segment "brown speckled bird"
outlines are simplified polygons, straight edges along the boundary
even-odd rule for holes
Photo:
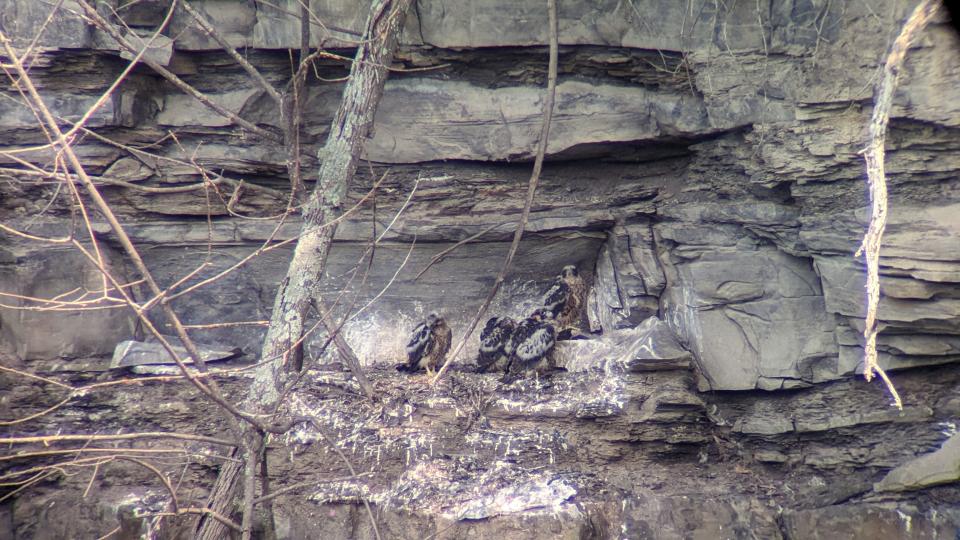
[[[511,340],[517,325],[515,321],[508,317],[493,317],[488,320],[480,335],[479,355],[477,360],[478,372],[482,373],[490,371],[504,371],[508,368],[512,351]]]
[[[587,288],[575,265],[569,265],[564,267],[550,288],[543,296],[543,304],[555,320],[559,332],[570,328],[578,330],[586,303]]]
[[[557,332],[549,311],[542,308],[537,310],[529,317],[521,321],[517,326],[510,341],[511,356],[507,374],[503,377],[503,382],[511,382],[519,378],[525,373],[533,372],[538,375],[546,373],[554,368],[554,361],[552,354],[556,342]]]
[[[451,347],[452,339],[452,331],[441,316],[435,312],[429,314],[425,322],[417,326],[413,331],[410,339],[406,347],[408,362],[397,367],[398,371],[413,372],[426,369],[427,374],[432,376],[436,370],[443,366],[446,361],[446,356]]]

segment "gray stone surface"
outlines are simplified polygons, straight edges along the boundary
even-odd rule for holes
[[[660,237],[685,244],[697,237],[708,240],[706,245],[687,245],[683,251],[664,260],[668,285],[663,297],[665,318],[686,341],[698,360],[702,375],[701,388],[738,390],[756,388],[775,390],[784,386],[833,378],[838,375],[810,370],[810,363],[835,356],[837,352],[833,331],[835,322],[825,312],[818,279],[807,261],[743,238],[733,230],[716,227],[711,230],[694,222],[663,222],[655,226]]]
[[[890,471],[875,487],[875,491],[898,491],[922,489],[929,486],[960,481],[960,437],[953,435],[941,448],[929,454],[921,456]]]
[[[865,540],[878,538],[929,539],[941,538],[954,536],[957,532],[957,525],[935,512],[920,512],[910,509],[900,509],[895,506],[865,505],[841,505],[812,510],[784,513],[784,530],[787,538],[822,539]]]
[[[164,347],[158,342],[145,342],[129,340],[118,343],[110,363],[110,368],[120,368],[145,365],[175,365],[175,361]],[[204,362],[208,363],[226,360],[237,356],[239,349],[231,351],[210,349],[205,347],[199,347],[200,355]],[[170,346],[184,364],[194,364],[185,348],[177,345]],[[175,336],[165,336],[168,342],[172,344],[178,341]]]
[[[28,0],[1,0],[0,5],[0,27],[17,48],[25,48],[33,41],[38,31],[51,13],[51,6],[45,3]],[[93,46],[93,31],[76,15],[81,11],[75,1],[67,0],[63,4],[64,9],[54,12],[51,20],[37,42],[39,47],[86,48]]]
[[[47,246],[8,245],[0,249],[0,280],[2,284],[0,300],[0,347],[9,350],[20,360],[85,357],[111,354],[114,344],[134,334],[134,318],[114,290],[108,291],[109,300],[103,299],[105,282],[97,269],[79,252],[67,245]],[[124,282],[127,269],[121,256],[105,245],[102,249],[105,263]],[[72,305],[58,302],[80,302]]]
[[[960,349],[960,91],[960,43],[941,14],[908,52],[886,143],[891,210],[881,258],[880,359],[905,399],[904,412],[893,410],[880,384],[860,381],[864,301],[862,260],[853,259],[868,218],[861,154],[878,64],[915,1],[561,2],[558,100],[547,160],[518,259],[489,315],[526,315],[561,266],[576,262],[590,284],[588,339],[559,343],[557,353],[566,373],[504,387],[491,375],[472,375],[476,335],[458,359],[449,385],[438,390],[392,372],[409,328],[430,309],[446,313],[458,338],[492,283],[519,216],[539,127],[546,67],[545,8],[540,2],[421,0],[407,24],[394,67],[427,70],[392,73],[361,172],[349,195],[355,202],[389,169],[377,195],[340,225],[322,293],[363,311],[344,330],[387,400],[377,407],[362,403],[318,332],[307,339],[308,360],[319,360],[299,398],[337,437],[343,449],[373,476],[297,494],[277,515],[287,537],[370,537],[358,497],[371,496],[388,537],[583,537],[816,537],[824,531],[851,538],[952,536],[959,521],[956,484],[871,494],[871,486],[893,468],[892,480],[929,462],[955,427]],[[86,125],[120,145],[86,134],[73,145],[165,287],[207,262],[187,286],[229,267],[268,241],[291,239],[300,228],[295,216],[273,231],[287,204],[286,151],[240,130],[140,66]],[[0,308],[0,350],[16,365],[66,378],[112,377],[106,355],[136,332],[123,309],[71,313]],[[9,87],[0,103],[0,217],[4,224],[51,237],[66,234],[75,221],[68,192],[27,167],[57,168],[29,109]],[[68,121],[82,115],[127,64],[115,45],[85,25],[69,0],[52,19],[29,61],[37,87],[56,115]],[[144,471],[110,464],[97,502],[82,497],[89,477],[60,478],[6,511],[22,536],[100,536],[110,530],[131,491],[116,486],[133,477],[136,499],[153,503],[155,480]],[[245,322],[253,325],[191,331],[199,340],[256,354],[289,247],[270,251],[233,274],[172,303],[188,324]],[[180,11],[158,44],[159,59],[215,101],[277,134],[283,121],[277,106]],[[283,88],[290,75],[289,49],[299,48],[298,0],[197,0],[193,3],[271,81]],[[124,393],[79,402],[55,424],[29,424],[28,430],[187,429],[213,410],[188,389],[145,385],[135,397],[165,413],[140,417]],[[78,253],[1,237],[0,292],[30,296],[99,290],[100,281]],[[304,118],[304,161],[308,184],[344,84],[345,61],[324,59],[309,80]],[[350,55],[366,2],[315,2],[313,44]],[[314,470],[342,476],[341,464],[304,429],[293,452],[273,452],[278,483],[300,481]],[[50,2],[0,0],[0,27],[22,49],[49,14]],[[0,420],[26,416],[54,403],[42,386],[2,382]],[[113,3],[134,33],[146,35],[160,24],[167,2]],[[94,213],[92,226],[124,281],[134,281],[105,222]],[[388,227],[367,276],[346,284],[371,235]],[[435,254],[496,224],[415,279]],[[39,510],[53,504],[70,509],[75,531]],[[198,165],[243,183],[204,186]],[[206,463],[184,480],[202,493],[212,472]],[[919,473],[894,484],[920,487]],[[425,513],[409,502],[423,493]]]
[[[530,159],[534,156],[541,123],[543,94],[541,88],[500,88],[493,90],[456,82],[402,80],[390,83],[378,112],[374,137],[366,147],[367,157],[382,162],[417,162],[444,159],[494,160]],[[557,85],[556,103],[547,153],[555,154],[588,144],[647,141],[663,137],[678,137],[708,134],[732,128],[738,124],[716,122],[707,114],[698,98],[683,94],[655,92],[639,87],[599,85],[577,81],[564,81]]]
[[[582,339],[557,341],[555,352],[555,359],[558,366],[573,372],[580,372],[600,369],[636,372],[657,371],[675,369],[690,369],[692,364],[692,355],[679,342],[677,337],[666,323],[655,317],[650,317],[635,327],[619,330],[608,330],[601,335],[587,336]]]
[[[625,501],[625,517],[617,538],[625,539],[636,538],[663,539],[696,538],[783,539],[777,523],[776,510],[765,505],[760,501],[749,497],[735,497],[709,498],[699,494],[664,496],[653,493],[642,493]]]

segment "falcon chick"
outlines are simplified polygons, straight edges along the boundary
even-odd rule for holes
[[[586,304],[586,298],[587,288],[575,265],[568,265],[563,268],[560,275],[556,277],[554,283],[543,296],[543,304],[545,308],[555,320],[558,327],[562,332],[568,329],[578,330],[584,308]]]
[[[483,373],[489,371],[506,371],[509,365],[512,351],[511,340],[517,326],[516,322],[508,317],[493,317],[488,320],[480,335],[479,355],[477,360],[478,372]]]
[[[549,312],[545,309],[541,308],[519,323],[510,341],[511,355],[510,363],[504,381],[509,382],[519,377],[523,372],[532,371],[538,374],[548,372],[553,366],[553,361],[551,355],[555,345],[557,332]]]
[[[450,349],[452,340],[452,333],[445,321],[438,313],[434,312],[428,315],[426,320],[415,328],[406,347],[408,362],[397,366],[398,371],[413,372],[426,369],[427,374],[432,376],[435,370],[443,366],[446,360],[446,356]]]

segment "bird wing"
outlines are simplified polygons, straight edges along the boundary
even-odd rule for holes
[[[497,332],[499,325],[499,318],[493,317],[487,321],[480,335],[480,352],[491,352],[497,349],[501,341],[501,332]]]
[[[570,293],[570,288],[568,284],[558,279],[543,296],[543,305],[555,316],[559,314],[568,300]]]
[[[406,350],[410,364],[414,364],[429,352],[431,341],[430,328],[425,324],[421,324],[415,328],[407,345]]]
[[[484,353],[491,353],[505,349],[510,339],[515,328],[515,323],[509,318],[494,317],[489,319],[480,335],[480,351]]]
[[[544,324],[537,324],[524,327],[524,331],[519,340],[515,341],[514,355],[523,362],[528,363],[540,359],[552,349],[555,343],[556,337],[556,332],[552,325]]]

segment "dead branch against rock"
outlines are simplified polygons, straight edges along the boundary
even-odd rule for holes
[[[21,424],[50,414],[62,408],[75,399],[89,394],[93,392],[119,386],[137,386],[153,382],[167,382],[182,381],[187,379],[187,375],[168,375],[128,378],[94,383],[75,387],[56,380],[4,366],[0,366],[1,371],[43,382],[68,391],[66,396],[57,403],[36,413],[20,418],[0,421],[0,426],[9,426]],[[199,373],[192,370],[190,376],[199,379],[217,376],[227,376],[245,370],[253,369],[250,365],[240,368],[217,370],[210,370],[205,373]]]
[[[289,92],[283,96],[271,85],[255,67],[238,53],[219,32],[214,29],[187,1],[183,0],[184,9],[195,19],[204,32],[216,41],[227,54],[236,61],[273,100],[279,108],[284,127],[283,141],[287,154],[287,168],[291,189],[289,209],[300,206],[302,193],[304,189],[301,168],[301,152],[300,133],[305,75],[308,66],[306,59],[309,55],[309,46],[310,28],[307,5],[301,5],[301,55],[298,68],[291,79]]]
[[[136,464],[150,471],[159,479],[161,483],[168,492],[170,496],[170,505],[174,514],[179,513],[179,503],[176,495],[176,491],[165,474],[156,467],[142,459],[130,456],[118,455],[114,459],[131,462]]]
[[[876,92],[874,107],[869,128],[869,143],[862,152],[865,160],[872,205],[869,227],[855,256],[864,255],[867,268],[867,306],[864,333],[864,377],[869,382],[875,373],[882,379],[899,409],[903,408],[901,398],[885,372],[878,364],[876,345],[878,331],[877,310],[880,298],[879,257],[887,216],[887,192],[884,166],[886,133],[894,94],[906,54],[912,42],[937,12],[940,3],[935,0],[925,0],[916,7],[896,38],[884,66],[884,75]]]
[[[74,388],[71,385],[52,379],[31,373],[0,365],[0,371],[8,372],[17,375],[22,376],[57,386],[63,388],[71,390]]]
[[[283,220],[276,225],[271,233],[259,248],[240,261],[216,275],[195,284],[183,290],[169,296],[169,301],[189,293],[197,289],[215,282],[246,265],[251,260],[265,253],[282,247],[299,240],[301,235],[280,241],[274,242],[274,238],[279,232],[283,224]],[[367,193],[352,206],[340,215],[328,222],[321,225],[322,228],[334,227],[359,210],[374,194],[388,176],[384,175],[375,183]]]
[[[556,91],[558,52],[558,29],[556,5],[555,0],[547,0],[548,18],[548,33],[550,46],[547,88],[543,109],[543,119],[533,171],[530,178],[524,207],[511,244],[503,265],[490,291],[470,324],[464,332],[460,341],[449,356],[447,361],[433,378],[430,384],[435,384],[446,372],[452,364],[492,302],[509,271],[527,223],[538,183],[548,143]]]
[[[73,126],[64,134],[65,138],[72,139],[78,131],[84,129],[87,122],[108,100],[112,99],[116,90],[144,57],[157,37],[161,35],[174,14],[177,2],[174,0],[168,9],[165,17],[160,24],[139,50],[135,49],[130,50],[134,55],[122,72],[116,77],[113,82],[101,95],[98,99],[77,121],[73,122]],[[54,142],[31,149],[40,150],[48,147],[53,148]],[[20,58],[25,58],[29,54],[29,50],[22,54]],[[51,13],[51,17],[55,14],[56,8]],[[38,115],[37,120],[41,121]]]
[[[203,516],[208,516],[212,518],[217,522],[229,528],[238,533],[242,531],[241,525],[236,523],[227,517],[208,508],[203,508],[189,507],[187,508],[181,508],[175,512],[167,512],[144,514],[144,517],[173,517],[191,514],[197,514]]]
[[[316,298],[317,308],[320,318],[327,333],[333,341],[340,355],[357,381],[365,396],[369,399],[375,399],[375,393],[371,383],[365,374],[355,353],[340,333],[344,323],[335,326],[329,316],[330,312],[323,302],[321,298]]]
[[[325,34],[330,34],[332,30],[342,34],[352,35],[362,38],[362,34],[352,30],[340,27],[329,25],[320,19],[318,15],[308,7],[309,0],[297,0],[301,8],[306,8],[306,11],[309,15],[310,25],[318,27],[323,30]],[[292,17],[298,17],[297,13],[289,10],[276,2],[272,2],[268,0],[254,0],[257,4],[261,4]],[[341,38],[337,39],[351,45],[359,45],[364,42],[358,41]]]
[[[10,65],[18,76],[16,83],[39,116],[51,142],[59,148],[101,214],[107,221],[125,251],[155,296],[162,292],[131,240],[110,207],[96,188],[53,115],[43,101],[6,35],[0,31],[0,42],[11,61]],[[83,221],[86,226],[94,251],[92,256],[75,238],[71,243],[99,270],[104,281],[104,291],[109,289],[108,282],[112,283],[141,321],[161,343],[190,382],[205,395],[229,413],[228,422],[240,420],[260,425],[258,420],[242,412],[223,397],[215,380],[210,380],[205,384],[191,375],[190,371],[160,332],[155,328],[146,315],[113,277],[104,263],[92,225],[79,194],[72,183],[68,183],[83,214]],[[200,372],[207,372],[205,362],[174,311],[168,303],[160,302],[161,309]],[[81,0],[82,5],[90,6]]]
[[[30,458],[55,456],[60,455],[101,454],[105,453],[116,454],[122,453],[126,455],[165,455],[174,454],[187,455],[191,453],[184,448],[121,448],[117,447],[103,448],[83,446],[84,447],[59,450],[29,451],[0,456],[0,462],[18,460]],[[222,456],[210,455],[204,457],[222,458]]]
[[[229,119],[243,128],[262,137],[267,140],[278,143],[282,142],[281,137],[269,131],[262,129],[216,103],[152,59],[148,57],[142,57],[143,62],[178,88],[209,108],[224,117]],[[105,19],[85,0],[77,0],[87,17],[95,26],[108,34],[123,48],[133,54],[137,54],[137,48],[128,42],[110,22]]]
[[[325,479],[324,478],[295,483],[274,491],[264,496],[258,497],[253,500],[254,504],[260,504],[290,493],[306,488],[316,488],[318,485],[328,483],[337,483],[370,476],[374,473],[367,472],[356,475],[344,476],[335,478]]]
[[[282,104],[282,98],[278,91],[267,81],[259,71],[234,49],[220,33],[216,31],[212,25],[192,6],[188,0],[181,0],[182,6],[198,24],[205,33],[217,42],[226,53],[237,62],[270,97],[275,101],[278,106]]]
[[[14,437],[0,437],[0,445],[37,444],[49,445],[53,443],[72,442],[117,441],[122,441],[148,439],[174,439],[192,441],[234,447],[236,443],[231,441],[214,437],[182,433],[166,432],[140,432],[110,435],[96,434],[70,434]]]
[[[289,90],[280,102],[281,114],[284,118],[284,140],[287,152],[287,167],[289,180],[291,187],[291,201],[301,204],[305,190],[302,174],[301,135],[302,112],[304,93],[307,73],[310,64],[306,61],[310,54],[310,32],[309,9],[306,4],[301,3],[300,18],[300,56],[297,68],[293,74],[289,86]]]
[[[57,381],[14,369],[0,366],[0,371],[4,371],[18,375],[42,381],[69,390],[66,396],[52,406],[21,418],[0,421],[0,426],[10,426],[22,424],[48,415],[64,407],[75,399],[97,391],[118,386],[126,386],[141,385],[151,382],[163,382],[182,381],[188,377],[187,375],[170,375],[146,377],[129,378],[107,381],[76,387],[64,384]],[[205,373],[192,372],[189,376],[198,379],[220,375],[227,375],[241,370],[211,370]]]
[[[19,486],[13,490],[1,497],[0,498],[0,503],[1,503],[13,497],[20,492],[57,474],[57,471],[51,470],[47,470],[38,473],[29,479],[20,483],[0,483],[0,486]]]
[[[260,457],[265,448],[265,438],[258,433],[250,431],[246,436],[244,443],[242,458],[244,465],[242,480],[243,503],[241,517],[241,540],[248,540],[252,537],[253,523],[255,515],[253,501],[256,495],[256,484],[258,467],[261,461]]]
[[[448,255],[458,248],[475,240],[505,224],[506,223],[498,223],[488,227],[481,231],[473,235],[458,242],[454,245],[446,249],[435,255],[421,271],[414,277],[414,282],[418,279],[433,266],[444,259]]]
[[[45,416],[61,408],[74,399],[75,395],[71,394],[57,403],[49,407],[38,412],[18,419],[6,421],[0,421],[0,426],[12,426],[28,422],[35,419]]]
[[[236,187],[243,181],[216,173],[199,165],[194,161],[183,160],[146,151],[145,149],[123,144],[89,129],[83,128],[85,134],[92,136],[105,143],[128,152],[142,162],[146,164],[152,161],[162,161],[177,165],[193,167],[198,174],[209,176],[209,180],[185,186],[181,186],[161,188],[137,185],[113,179],[101,177],[98,181],[139,190],[150,193],[172,193],[192,191],[205,188],[208,181],[217,185],[224,183]],[[280,191],[253,183],[246,183],[245,187],[265,194],[280,200],[287,200],[288,196]],[[61,176],[62,179],[70,176]]]

